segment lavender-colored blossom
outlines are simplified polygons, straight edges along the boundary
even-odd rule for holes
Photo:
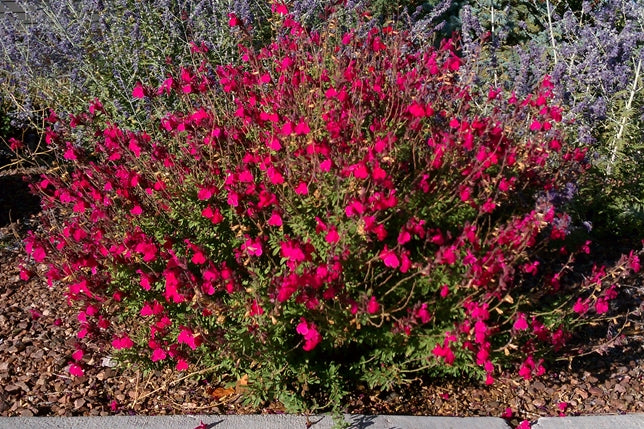
[[[479,80],[479,84],[495,85],[500,84],[520,95],[528,94],[545,74],[550,74],[555,85],[555,95],[564,107],[566,121],[574,118],[575,128],[570,129],[580,145],[594,144],[606,127],[619,121],[621,117],[611,119],[611,115],[619,115],[633,87],[637,62],[644,57],[644,9],[638,0],[603,0],[598,3],[583,2],[581,11],[565,10],[560,14],[551,11],[549,27],[546,7],[541,10],[544,24],[537,32],[532,31],[527,42],[510,47],[497,43],[513,25],[507,20],[509,11],[497,6],[495,25],[491,25],[490,9],[493,5],[477,9],[466,7],[462,8],[463,31],[467,32],[466,59],[465,69],[486,68],[490,71],[487,80]],[[477,51],[473,42],[487,31],[492,33],[484,48]],[[477,20],[481,25],[481,29],[473,25]],[[527,29],[527,24],[516,27]],[[639,120],[640,113],[632,118]]]

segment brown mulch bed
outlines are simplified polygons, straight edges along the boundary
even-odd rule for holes
[[[85,355],[86,375],[80,378],[72,378],[67,371],[75,345],[76,314],[65,302],[62,291],[58,288],[50,289],[36,277],[26,281],[20,280],[18,262],[22,256],[20,242],[37,207],[32,199],[27,199],[26,188],[15,178],[0,177],[0,416],[56,416],[130,414],[159,415],[163,414],[230,413],[273,413],[283,411],[277,403],[261,409],[252,409],[242,406],[243,387],[228,388],[173,371],[145,373],[136,368],[115,369],[104,355],[90,352]],[[450,416],[505,416],[513,426],[523,419],[534,420],[542,416],[644,412],[644,339],[641,314],[625,332],[624,345],[579,357],[553,368],[543,377],[529,381],[514,377],[499,377],[494,385],[487,387],[455,380],[417,380],[404,388],[391,392],[357,391],[346,402],[346,412],[366,414],[396,414]],[[628,286],[634,303],[642,307],[644,276],[631,279]],[[512,409],[512,418],[507,415],[507,408]]]

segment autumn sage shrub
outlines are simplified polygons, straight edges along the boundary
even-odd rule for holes
[[[544,353],[563,349],[574,328],[607,312],[618,291],[606,279],[639,269],[637,255],[624,256],[619,273],[598,267],[580,283],[569,280],[575,256],[588,250],[587,242],[573,246],[565,239],[573,227],[565,211],[567,184],[585,172],[585,151],[569,146],[561,132],[561,109],[552,103],[552,85],[547,75],[533,93],[521,98],[494,90],[474,94],[461,79],[457,40],[444,40],[439,49],[415,47],[406,33],[388,27],[325,33],[307,32],[289,16],[284,5],[273,6],[282,27],[265,49],[239,45],[240,64],[216,65],[207,60],[207,47],[193,43],[194,67],[183,66],[161,82],[136,82],[130,93],[134,102],[152,113],[144,129],[133,129],[114,121],[97,99],[83,113],[67,119],[51,114],[47,140],[60,156],[61,168],[32,184],[43,200],[42,230],[30,233],[25,245],[31,261],[42,266],[50,287],[65,287],[69,302],[79,309],[78,349],[70,359],[70,373],[83,375],[83,349],[106,341],[121,359],[182,370],[208,368],[229,379],[248,379],[247,398],[256,403],[278,399],[291,410],[340,409],[343,396],[358,384],[387,389],[420,374],[478,376],[487,384],[508,367],[527,379],[545,372]],[[243,20],[231,13],[228,22],[243,40]],[[167,97],[179,97],[182,108],[163,112]]]

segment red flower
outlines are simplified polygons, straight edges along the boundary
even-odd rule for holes
[[[68,370],[70,374],[77,377],[81,377],[84,375],[84,371],[82,367],[76,364],[72,363],[71,363]]]
[[[366,309],[367,313],[372,314],[374,314],[378,312],[380,308],[379,304],[374,296],[372,296],[368,302],[367,305]]]
[[[281,2],[274,2],[272,5],[272,12],[280,15],[284,15],[288,14],[288,10],[285,4]]]
[[[524,331],[528,329],[528,324],[526,319],[526,315],[523,313],[517,313],[517,318],[513,326],[514,330]]]
[[[386,244],[384,248],[380,254],[380,259],[384,262],[385,266],[392,268],[396,268],[399,266],[400,262],[397,256],[393,250],[388,249]]]
[[[199,335],[195,335],[193,331],[189,327],[182,326],[180,332],[177,337],[177,343],[181,344],[185,344],[193,350],[195,350],[201,343],[201,338]]]
[[[305,318],[301,318],[300,322],[296,328],[296,332],[302,335],[304,338],[305,343],[303,347],[304,351],[310,351],[314,349],[321,340],[322,338],[315,324],[307,322]]]
[[[160,348],[155,348],[151,356],[151,361],[155,362],[163,360],[167,357],[167,353],[162,349]]]
[[[235,27],[240,25],[242,23],[234,13],[229,13],[228,15],[229,21],[228,23],[230,27]]]
[[[132,92],[132,97],[140,99],[144,98],[146,96],[144,87],[143,86],[141,82],[137,82]]]

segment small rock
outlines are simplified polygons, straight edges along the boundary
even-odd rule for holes
[[[626,388],[621,384],[616,384],[614,387],[614,391],[621,393],[625,393],[626,392]]]
[[[588,391],[591,395],[596,396],[598,397],[603,395],[604,394],[603,390],[599,388],[594,386],[590,386],[588,389]]]
[[[598,382],[598,379],[595,377],[591,375],[589,375],[585,377],[585,381],[589,383],[594,384]]]
[[[33,417],[34,415],[34,414],[31,410],[27,409],[22,409],[18,411],[20,416],[23,417]]]
[[[74,401],[74,409],[77,410],[81,408],[86,402],[84,398],[79,398]]]
[[[584,400],[588,398],[589,396],[588,392],[580,388],[575,388],[574,393],[579,396]]]
[[[20,390],[20,387],[14,384],[10,384],[5,386],[4,385],[4,390],[9,393]]]

